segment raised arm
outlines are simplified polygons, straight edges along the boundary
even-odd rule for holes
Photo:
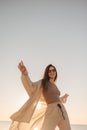
[[[21,61],[18,66],[18,67],[21,72],[21,78],[23,85],[29,96],[31,96],[33,91],[33,84],[29,77],[27,70],[23,62],[24,61]]]

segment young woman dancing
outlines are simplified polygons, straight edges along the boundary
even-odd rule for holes
[[[70,124],[69,120],[68,115],[64,106],[63,103],[65,103],[68,95],[66,93],[64,96],[60,97],[60,92],[55,82],[57,79],[57,71],[55,66],[51,64],[48,65],[45,70],[43,78],[36,82],[32,82],[30,78],[27,70],[25,66],[22,61],[21,61],[18,66],[19,69],[21,73],[21,78],[23,85],[25,88],[29,96],[29,98],[25,104],[16,112],[10,117],[12,121],[12,123],[9,130],[55,130],[55,129],[58,125],[59,130],[71,130]]]

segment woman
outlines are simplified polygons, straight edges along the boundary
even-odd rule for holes
[[[12,120],[13,121],[11,125],[9,130],[55,130],[56,126],[60,127],[59,128],[59,130],[71,130],[68,116],[64,106],[62,103],[65,103],[68,95],[66,93],[64,96],[60,97],[60,92],[55,83],[55,82],[57,79],[57,71],[55,67],[51,64],[46,67],[43,78],[40,80],[36,82],[32,82],[29,77],[28,74],[27,70],[25,66],[22,61],[21,61],[18,66],[18,67],[21,72],[22,76],[21,75],[22,82],[29,96],[29,98],[25,104],[15,113],[10,117]]]

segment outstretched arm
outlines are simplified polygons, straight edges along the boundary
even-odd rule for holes
[[[26,68],[23,62],[24,61],[21,61],[18,66],[18,67],[21,72],[21,79],[24,86],[29,96],[33,95],[32,94],[33,89],[32,85],[32,81],[30,79]]]

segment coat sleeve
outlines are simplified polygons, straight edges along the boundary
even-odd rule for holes
[[[31,80],[27,72],[26,74],[22,74],[21,76],[21,80],[26,91],[29,96],[30,97],[31,97],[34,90],[35,89],[34,84]]]

